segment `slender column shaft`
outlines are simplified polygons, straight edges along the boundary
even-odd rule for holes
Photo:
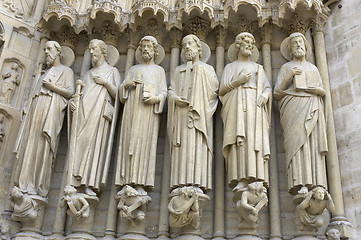
[[[117,218],[118,214],[117,203],[115,199],[116,195],[115,178],[115,173],[113,170],[113,177],[111,185],[111,189],[109,198],[108,209],[106,227],[105,232],[105,236],[107,236],[110,238],[114,237],[116,235],[117,225]],[[116,135],[119,136],[119,134]]]
[[[136,46],[132,45],[129,45],[128,48],[126,61],[125,72],[125,76],[126,76],[130,68],[134,65],[134,61],[135,57]]]
[[[326,55],[324,39],[324,35],[322,31],[316,30],[313,35],[314,39],[315,50],[316,60],[316,64],[318,68],[323,81],[323,85],[326,91],[325,102],[325,111],[327,122],[327,129],[328,151],[326,158],[327,158],[327,166],[328,186],[332,197],[335,204],[335,211],[334,216],[339,217],[345,216],[341,182],[340,169],[338,160],[338,156],[334,123],[332,107],[328,71]]]
[[[214,150],[215,172],[215,178],[214,211],[214,231],[213,238],[225,238],[224,211],[224,204],[225,188],[224,190],[225,182],[225,176],[224,159],[222,155],[222,149],[223,129],[222,120],[220,116],[220,107],[218,107],[217,111],[214,118],[215,126],[215,131],[214,135],[215,139]],[[219,80],[221,79],[224,67],[224,47],[219,45],[216,49],[216,73]]]
[[[84,53],[83,58],[81,70],[81,78],[91,67],[91,58],[90,54],[89,49],[86,49]]]
[[[270,130],[270,142],[271,152],[269,162],[269,211],[270,233],[270,239],[274,240],[281,239],[281,231],[279,194],[278,173],[277,154],[276,139],[275,126],[274,113],[272,109],[271,123]],[[272,33],[268,32],[268,42],[267,40],[263,42],[262,47],[263,64],[267,77],[269,81],[272,86],[274,85],[272,79],[272,70],[271,47],[271,43]],[[265,26],[265,28],[269,28],[272,26]],[[267,30],[270,31],[270,29]]]
[[[169,238],[169,223],[168,202],[168,198],[170,191],[170,174],[171,170],[170,149],[168,135],[166,134],[165,140],[164,153],[163,166],[161,195],[160,206],[160,214],[159,221],[158,238]],[[174,70],[179,64],[179,59],[180,49],[177,47],[173,47],[171,50],[170,76],[172,78]]]

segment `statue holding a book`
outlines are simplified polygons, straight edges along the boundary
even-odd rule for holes
[[[327,189],[326,169],[325,156],[328,150],[324,106],[324,97],[326,93],[322,83],[322,79],[316,66],[305,59],[311,54],[311,49],[310,45],[303,34],[299,33],[293,33],[281,43],[281,52],[285,58],[291,61],[282,66],[280,70],[274,92],[274,96],[278,103],[280,110],[280,119],[284,132],[284,145],[286,153],[286,157],[288,174],[288,186],[289,191],[292,195],[305,194],[310,190],[318,186],[323,187]]]

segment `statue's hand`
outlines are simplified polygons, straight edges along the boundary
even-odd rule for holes
[[[95,83],[102,85],[104,85],[108,82],[106,81],[101,77],[99,76],[95,76],[94,79]]]
[[[181,98],[182,97],[176,97],[175,100],[175,104],[179,106],[180,107],[185,107],[189,105],[189,101],[186,100]]]
[[[143,102],[150,105],[155,104],[160,102],[160,98],[157,96],[151,96],[147,98],[143,98]]]
[[[252,73],[248,70],[244,68],[240,73],[239,72],[238,78],[235,82],[237,86],[239,86],[249,81],[252,75]]]
[[[258,211],[253,207],[251,210],[252,214],[254,215],[258,215]]]
[[[52,91],[53,91],[56,86],[54,83],[47,81],[43,79],[42,81],[42,85],[46,88]]]
[[[261,94],[258,100],[257,105],[258,107],[262,107],[266,104],[268,99],[264,96],[262,95]]]
[[[294,67],[290,70],[292,70],[293,75],[301,75],[303,71],[302,69],[301,71],[301,69],[297,67]]]

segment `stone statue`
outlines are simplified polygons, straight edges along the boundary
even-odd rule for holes
[[[221,114],[224,123],[223,154],[226,160],[229,186],[235,191],[245,188],[250,183],[254,181],[262,181],[266,186],[268,183],[268,162],[270,153],[269,136],[272,91],[263,67],[256,63],[251,61],[252,54],[257,50],[255,46],[255,40],[252,34],[244,32],[236,37],[234,45],[229,48],[228,53],[231,63],[227,64],[223,72],[219,93],[221,101],[223,105]]]
[[[30,99],[29,110],[22,123],[15,147],[16,156],[18,160],[17,176],[15,178],[15,185],[19,187],[22,192],[30,194],[37,194],[43,197],[47,196],[49,190],[53,161],[56,155],[59,139],[59,134],[63,124],[64,116],[68,101],[71,97],[74,91],[73,71],[60,63],[60,56],[61,46],[56,42],[52,41],[48,41],[45,46],[46,64],[50,67],[40,78]]]
[[[2,145],[4,141],[5,135],[5,131],[3,123],[5,118],[4,114],[0,112],[0,151],[2,146]]]
[[[9,224],[5,223],[1,223],[0,226],[0,239],[3,240],[8,240],[12,239],[10,237],[10,228]]]
[[[177,228],[189,225],[193,226],[194,229],[200,229],[200,218],[201,218],[199,202],[199,195],[204,193],[201,189],[194,187],[188,186],[184,187],[178,188],[172,191],[171,195],[172,197],[168,205],[168,210],[170,213],[169,221],[171,227],[177,227]]]
[[[160,115],[163,109],[167,94],[167,89],[165,72],[163,68],[157,65],[164,57],[164,51],[155,38],[151,36],[146,36],[141,39],[136,55],[140,65],[131,67],[125,79],[119,87],[119,91],[120,101],[124,103],[123,115],[120,136],[120,142],[118,152],[115,184],[118,186],[130,185],[139,189],[145,187],[153,190],[154,184],[157,148],[157,143],[160,119]]]
[[[241,192],[241,198],[237,201],[236,205],[240,214],[241,218],[239,226],[240,229],[256,229],[258,225],[258,214],[262,207],[266,205],[268,201],[267,195],[267,191],[265,187],[263,187],[263,182],[254,182],[250,183],[246,189]]]
[[[323,222],[322,214],[325,209],[332,213],[334,212],[335,206],[330,194],[322,187],[316,187],[306,194],[303,200],[296,208],[296,221],[298,226],[301,231],[312,231],[317,232],[318,228],[322,226],[324,221]]]
[[[202,43],[196,35],[188,35],[182,39],[182,55],[186,64],[176,67],[169,89],[168,126],[168,132],[171,150],[171,188],[180,187],[186,185],[197,186],[204,190],[210,190],[212,187],[212,166],[213,132],[213,115],[216,109],[218,101],[217,96],[219,84],[213,67],[200,60],[205,57],[207,45]]]
[[[281,43],[281,52],[286,59],[292,59],[291,61],[283,65],[280,70],[274,92],[274,96],[278,103],[280,111],[280,119],[284,132],[284,145],[286,153],[286,161],[288,173],[288,185],[289,192],[293,195],[306,193],[311,189],[317,186],[327,187],[325,156],[328,150],[327,141],[325,116],[323,98],[327,92],[323,88],[321,76],[316,66],[305,60],[311,51],[310,46],[303,34],[299,33],[293,33]]]
[[[146,204],[150,202],[151,198],[147,195],[147,192],[142,189],[143,188],[137,190],[132,187],[128,185],[125,185],[122,189],[122,190],[117,193],[117,199],[119,199],[119,202],[117,207],[120,211],[120,216],[124,218],[126,218],[131,222],[132,226],[135,226],[137,220],[138,221],[142,221],[146,218],[145,217]]]
[[[70,160],[73,166],[72,171],[73,176],[71,185],[76,187],[85,186],[85,193],[91,196],[96,196],[95,191],[100,191],[100,187],[104,186],[107,179],[107,172],[110,161],[107,152],[109,139],[113,137],[113,131],[111,131],[115,125],[115,121],[112,121],[114,116],[117,114],[115,106],[118,88],[120,81],[120,75],[117,69],[108,64],[107,51],[107,46],[102,40],[94,39],[90,41],[89,46],[92,64],[93,68],[86,72],[83,78],[84,86],[80,103],[79,110],[72,100],[69,104],[72,111],[79,111],[77,129],[72,130],[72,137],[76,136],[75,141],[75,149],[72,149],[74,158]]]
[[[329,229],[326,233],[326,234],[328,238],[328,240],[340,240],[340,232],[336,229]]]
[[[37,218],[38,214],[38,205],[36,201],[30,196],[32,195],[24,194],[18,187],[14,186],[11,192],[11,196],[13,211],[11,218],[15,221],[23,221],[23,219],[27,219],[28,220],[33,221]]]
[[[3,82],[2,90],[1,92],[0,101],[4,102],[5,103],[10,104],[16,88],[20,83],[19,69],[19,65],[16,63],[11,64],[11,69],[7,70],[6,72],[2,74]]]
[[[77,194],[77,190],[73,187],[69,185],[67,185],[64,190],[64,195],[61,201],[60,205],[63,209],[67,204],[69,208],[67,211],[68,215],[69,215],[74,218],[85,218],[89,217],[90,208],[88,203],[84,196],[86,194],[78,193]]]

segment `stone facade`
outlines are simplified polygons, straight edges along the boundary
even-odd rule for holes
[[[314,50],[308,60],[319,68],[326,90],[330,90],[325,100],[330,122],[329,132],[335,129],[337,144],[331,146],[332,150],[327,156],[329,189],[336,206],[336,214],[332,215],[326,211],[322,215],[326,221],[314,236],[326,240],[326,228],[339,229],[342,239],[361,239],[361,198],[358,156],[361,149],[358,143],[361,139],[358,100],[361,93],[361,27],[358,20],[361,4],[358,0],[325,1],[315,0],[199,0],[195,1],[181,0],[154,1],[146,0],[132,1],[112,0],[82,1],[34,0],[0,0],[0,91],[5,83],[3,75],[11,70],[12,65],[17,64],[18,80],[10,101],[0,101],[0,223],[2,228],[0,236],[22,239],[66,239],[71,239],[72,229],[79,228],[79,222],[66,215],[66,209],[60,206],[66,182],[66,176],[70,118],[67,112],[60,136],[59,145],[51,176],[50,187],[42,223],[39,231],[34,235],[26,235],[21,223],[10,219],[13,212],[10,196],[20,164],[13,151],[25,109],[39,76],[43,74],[44,47],[47,40],[59,41],[65,56],[63,63],[74,71],[74,80],[81,79],[91,67],[88,45],[91,39],[101,39],[108,45],[110,64],[117,68],[123,81],[130,68],[135,64],[136,47],[143,36],[153,35],[164,48],[165,58],[161,64],[166,72],[168,87],[175,68],[181,64],[180,58],[181,40],[186,34],[194,34],[209,45],[211,53],[208,63],[213,66],[220,81],[225,64],[230,62],[226,54],[238,33],[247,31],[254,35],[260,55],[258,63],[263,65],[270,83],[273,88],[281,67],[286,61],[280,53],[281,42],[292,32],[303,32]],[[269,171],[268,205],[260,210],[257,234],[262,239],[292,239],[297,237],[296,214],[292,196],[288,193],[285,151],[278,107],[274,101],[270,135],[271,147]],[[212,191],[207,192],[210,200],[203,210],[199,237],[205,239],[242,239],[238,227],[240,217],[234,202],[232,189],[228,187],[222,148],[223,126],[220,114],[220,105],[214,115],[213,150],[213,182]],[[167,133],[167,107],[161,115],[157,145],[154,190],[148,194],[152,201],[147,204],[143,231],[148,239],[173,239],[179,236],[179,229],[169,227],[167,206],[169,202],[170,157]],[[128,220],[119,216],[117,208],[116,189],[114,180],[122,110],[122,104],[119,112],[107,182],[99,195],[99,201],[85,197],[96,216],[88,228],[87,239],[117,239],[128,233]]]

